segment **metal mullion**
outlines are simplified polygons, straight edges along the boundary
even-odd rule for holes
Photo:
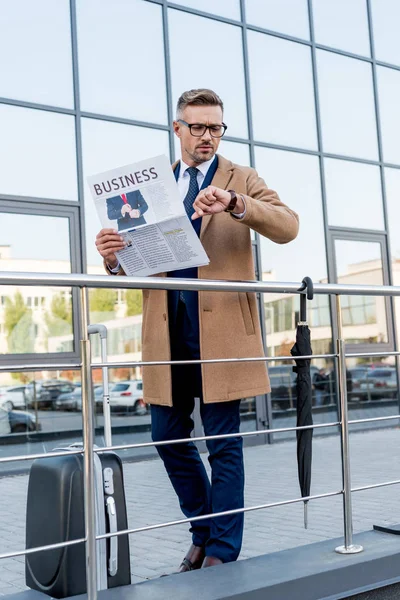
[[[324,161],[323,144],[322,129],[321,114],[319,96],[317,63],[313,16],[312,0],[308,0],[308,8],[310,32],[312,67],[314,91],[315,110],[317,137],[319,156],[321,195],[325,240],[326,262],[328,281],[332,279],[334,272],[333,265],[331,264],[329,248],[329,227],[327,205],[326,183],[325,178]],[[332,338],[336,335],[333,303],[330,297],[330,311]]]
[[[9,202],[16,202],[20,203],[25,202],[45,204],[49,205],[53,208],[56,206],[63,208],[78,208],[79,204],[76,200],[68,200],[49,198],[44,198],[28,196],[22,196],[7,194],[0,194],[0,202],[4,201]]]
[[[331,158],[339,160],[349,161],[354,162],[371,165],[374,166],[380,166],[381,164],[380,160],[366,159],[357,157],[338,154],[332,153],[324,153],[324,157],[327,158]]]
[[[242,27],[243,25],[241,21],[237,21],[223,16],[194,9],[190,7],[177,4],[165,0],[164,4],[168,8],[188,13],[193,15],[210,19],[224,23],[236,26]]]
[[[315,44],[316,49],[326,51],[344,56],[350,58],[361,61],[372,63],[372,58],[367,56],[349,52],[341,49],[328,46],[321,44]]]
[[[256,146],[268,148],[277,150],[281,150],[290,152],[294,152],[303,154],[307,154],[315,156],[320,156],[321,152],[317,150],[306,149],[278,144],[273,143],[254,140],[253,144]]]
[[[169,131],[169,126],[158,123],[154,123],[121,117],[111,115],[107,115],[99,113],[95,113],[86,111],[81,111],[80,113],[81,117],[104,121],[112,122],[116,123],[148,128]]]
[[[167,129],[169,132],[169,138],[170,160],[174,162],[175,156],[174,131],[173,127],[174,113],[172,98],[172,82],[171,65],[169,45],[169,33],[168,10],[167,2],[164,0],[161,8],[162,12],[163,30],[164,52],[165,76],[167,100],[167,113],[168,125]]]
[[[395,64],[389,63],[382,61],[377,60],[374,56],[374,62],[376,65],[388,68],[395,70],[400,71],[400,66]]]
[[[70,115],[75,115],[75,110],[62,107],[56,107],[56,106],[20,100],[3,97],[0,97],[0,104],[12,105],[18,107],[39,110],[50,112],[53,112]]]

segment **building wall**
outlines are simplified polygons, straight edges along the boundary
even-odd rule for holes
[[[163,152],[173,160],[179,155],[172,128],[175,102],[182,90],[203,86],[214,88],[224,100],[227,134],[221,145],[221,153],[239,164],[252,165],[289,206],[299,213],[301,226],[298,240],[284,247],[254,236],[261,260],[258,270],[279,281],[300,281],[307,274],[315,281],[396,282],[400,257],[397,242],[400,217],[400,114],[400,46],[397,27],[400,17],[399,0],[325,0],[184,0],[172,3],[165,0],[35,0],[0,0],[0,54],[4,57],[0,85],[0,165],[0,270],[101,272],[101,261],[93,243],[100,224],[85,180],[88,175]],[[0,354],[14,352],[22,357],[28,352],[59,352],[54,336],[49,345],[44,313],[51,308],[56,290],[37,288],[22,291],[23,302],[32,312],[34,343],[9,345],[4,327],[4,301],[0,308]],[[394,347],[393,305],[377,301],[375,307],[363,308],[366,321],[346,327],[347,340],[374,348],[379,344]],[[275,355],[278,349],[286,352],[294,339],[298,298],[265,297],[267,345]],[[327,348],[332,344],[331,318],[333,309],[325,297],[310,302],[310,320],[314,325],[315,348]],[[124,319],[124,305],[119,300],[112,319]],[[376,262],[376,267],[356,271],[363,261]],[[0,296],[15,299],[15,291],[2,288]],[[37,297],[41,306],[28,306],[29,297]],[[376,322],[371,322],[370,311],[375,312]]]

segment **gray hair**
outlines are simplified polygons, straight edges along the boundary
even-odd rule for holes
[[[186,91],[182,94],[178,100],[177,104],[176,119],[181,118],[182,112],[187,106],[220,106],[223,112],[223,103],[221,99],[214,91],[207,89],[200,89],[194,89]]]

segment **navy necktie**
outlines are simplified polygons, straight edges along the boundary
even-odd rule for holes
[[[184,204],[186,212],[189,218],[194,214],[193,203],[199,193],[199,188],[197,180],[197,176],[200,171],[195,167],[188,167],[187,171],[190,177],[190,179],[188,191],[184,200]]]
[[[199,188],[197,180],[197,176],[200,171],[195,167],[188,167],[187,171],[190,177],[190,179],[188,191],[184,199],[184,206],[187,214],[189,218],[194,214],[193,204],[199,192]],[[181,302],[185,303],[184,291],[179,291],[179,297]]]

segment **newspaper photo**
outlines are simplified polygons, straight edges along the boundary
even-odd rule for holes
[[[199,239],[187,215],[168,159],[166,155],[161,155],[132,164],[88,177],[87,181],[103,228],[114,228],[124,237],[127,244],[126,248],[116,253],[118,259],[126,274],[130,276],[148,276],[163,272],[207,265],[209,260]]]

